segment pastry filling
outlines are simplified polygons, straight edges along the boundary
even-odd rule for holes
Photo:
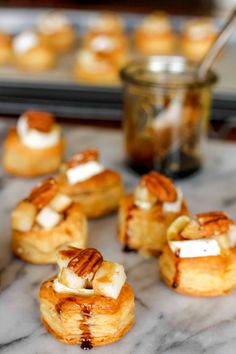
[[[106,57],[108,56],[102,56],[97,52],[87,49],[82,49],[78,51],[76,58],[77,63],[86,71],[89,69],[89,71],[95,71],[97,74],[97,71],[105,71],[111,66],[109,58]]]
[[[44,112],[26,112],[19,117],[17,124],[17,132],[19,136],[22,143],[26,146],[33,149],[40,149],[49,148],[53,146],[57,145],[60,140],[61,136],[61,132],[59,126],[55,122],[53,117],[51,114]]]
[[[58,225],[65,217],[65,212],[70,205],[72,204],[72,200],[66,195],[59,192],[57,183],[53,179],[45,180],[45,181],[33,190],[28,198],[19,203],[13,212],[12,217],[12,223],[13,229],[22,232],[29,232],[36,225],[43,229],[51,229]]]
[[[236,227],[233,223],[223,212],[211,212],[209,213],[199,214],[192,220],[186,216],[179,217],[170,227],[167,233],[168,244],[172,252],[179,258],[192,258],[199,257],[216,256],[220,255],[222,251],[226,251],[236,246]]]
[[[69,20],[64,15],[64,14],[58,11],[50,11],[50,12],[42,14],[39,18],[38,27],[40,31],[46,34],[52,34],[61,30],[65,28],[66,27],[70,26]]]
[[[27,52],[38,45],[39,44],[39,40],[37,35],[35,32],[31,31],[25,31],[16,36],[13,41],[13,48],[15,51],[15,52],[20,54],[23,53]]]
[[[180,188],[176,188],[177,194],[177,198],[175,202],[164,202],[163,205],[163,211],[166,213],[178,213],[180,212],[182,208],[183,198],[183,194],[181,189]]]
[[[97,36],[91,40],[91,44],[90,45],[92,50],[93,50],[96,52],[109,52],[113,50],[117,47],[117,44],[115,38],[107,35],[99,35]]]
[[[126,280],[126,277],[123,266],[117,263],[106,261],[104,261],[102,255],[97,250],[89,248],[87,249],[80,249],[70,245],[69,244],[66,248],[62,249],[58,252],[58,257],[57,261],[59,266],[59,272],[57,277],[54,281],[54,291],[61,293],[69,293],[87,296],[94,294],[117,299]]]
[[[99,163],[98,158],[98,153],[93,150],[87,150],[85,151],[80,153],[73,156],[71,160],[68,160],[66,173],[69,184],[73,185],[74,184],[85,181],[96,175],[100,174],[104,169],[103,165]]]
[[[163,213],[177,213],[181,211],[183,199],[183,193],[179,188],[175,188],[174,184],[167,178],[163,176],[156,172],[150,172],[150,173],[142,177],[140,183],[136,189],[134,195],[134,204],[139,208],[148,210],[158,203],[162,203]]]

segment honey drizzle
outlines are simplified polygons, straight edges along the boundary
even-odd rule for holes
[[[175,274],[173,279],[172,288],[177,289],[179,285],[179,278],[180,272],[179,268],[180,260],[179,254],[180,256],[180,250],[177,250],[175,253]]]
[[[81,340],[81,344],[80,342],[81,349],[85,350],[89,350],[93,348],[92,339],[90,328],[90,326],[88,322],[91,316],[92,310],[91,312],[92,306],[91,304],[84,304],[83,306],[82,304],[81,313],[82,319],[80,323],[80,330],[82,331]]]
[[[123,251],[126,252],[135,252],[135,250],[130,247],[129,246],[129,241],[130,235],[129,224],[133,217],[132,213],[136,208],[137,207],[133,204],[128,208],[127,213],[127,214],[125,222],[125,229],[124,242],[124,246]]]

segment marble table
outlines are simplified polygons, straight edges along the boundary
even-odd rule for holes
[[[177,294],[167,288],[159,279],[158,263],[156,259],[143,259],[139,254],[126,254],[121,251],[121,247],[116,238],[116,229],[117,215],[112,215],[98,220],[89,222],[89,245],[102,251],[105,258],[123,263],[125,267],[129,281],[133,287],[136,295],[136,323],[132,330],[121,340],[115,344],[93,349],[96,354],[196,354],[204,353],[211,354],[236,354],[236,291],[224,297],[206,298],[194,298]],[[39,308],[37,299],[40,283],[47,277],[55,273],[56,266],[38,266],[26,264],[12,256],[10,246],[10,211],[19,199],[25,196],[37,180],[26,180],[5,176],[1,170],[0,209],[0,270],[1,274],[0,295],[0,354],[7,354],[76,354],[84,352],[77,346],[71,346],[62,344],[49,335],[40,323]],[[207,162],[204,169],[199,173],[178,183],[183,190],[193,213],[202,211],[222,209],[227,211],[234,219],[236,212],[236,144],[211,141],[208,148]],[[89,128],[78,128],[74,129],[66,127],[65,131],[67,136],[67,156],[79,149],[93,146],[98,148],[101,152],[103,163],[121,172],[123,176],[127,190],[132,190],[137,181],[137,177],[125,168],[122,159],[122,137],[119,131]],[[0,128],[0,139],[2,139],[6,127],[1,123]]]

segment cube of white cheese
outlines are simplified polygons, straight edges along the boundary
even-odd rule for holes
[[[70,197],[66,195],[61,193],[57,193],[56,195],[51,201],[49,205],[51,208],[58,212],[61,212],[68,208],[72,202],[71,198]]]
[[[120,292],[126,280],[126,275],[123,266],[117,263],[110,262],[106,261],[104,261],[101,266],[96,273],[92,283],[95,294],[98,294],[115,299],[119,297]]]
[[[41,210],[37,215],[36,218],[37,223],[42,227],[45,229],[49,229],[54,227],[59,224],[59,223],[62,219],[62,215],[61,215],[49,207],[46,207],[42,209]]]

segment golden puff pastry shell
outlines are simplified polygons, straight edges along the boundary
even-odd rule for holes
[[[40,149],[33,149],[26,146],[21,142],[19,137],[15,128],[12,128],[9,132],[3,145],[3,166],[5,171],[9,173],[17,176],[28,177],[32,177],[44,175],[56,171],[59,167],[62,159],[64,148],[64,143],[63,139],[60,139],[59,143],[54,146],[48,148]]]
[[[107,169],[102,172],[82,182],[71,185],[68,183],[66,175],[63,173],[58,176],[57,180],[60,186],[60,190],[64,193],[70,196],[74,201],[79,203],[85,215],[91,218],[102,216],[108,214],[113,211],[115,211],[118,207],[119,202],[123,195],[124,187],[120,175],[112,170]]]
[[[236,287],[236,248],[234,248],[225,253],[218,256],[213,256],[189,258],[178,258],[170,249],[168,245],[166,245],[160,258],[160,271],[161,277],[167,286],[180,293],[195,296],[215,296],[227,294]]]
[[[164,213],[162,210],[162,205],[160,204],[155,205],[148,210],[144,210],[139,208],[134,205],[134,198],[132,194],[124,197],[120,203],[118,227],[118,236],[122,244],[132,249],[140,251],[142,253],[147,253],[153,255],[157,255],[161,252],[166,241],[166,232],[171,223],[180,215],[188,215],[188,210],[185,201],[182,202],[182,210],[178,213]]]
[[[79,247],[84,248],[87,243],[87,221],[80,208],[76,203],[67,209],[65,219],[52,229],[43,229],[36,225],[32,229],[31,231],[25,232],[21,232],[16,230],[12,230],[12,249],[14,254],[20,258],[30,263],[41,264],[56,263],[56,252],[59,247],[66,243],[77,242]]]
[[[110,343],[118,340],[125,335],[134,324],[134,295],[130,286],[126,283],[123,287],[118,298],[116,300],[107,297],[96,295],[86,296],[82,296],[59,293],[55,292],[53,285],[54,277],[44,282],[41,286],[39,297],[41,313],[41,318],[47,330],[59,340],[68,344],[81,344],[84,339],[90,340],[93,347]]]

